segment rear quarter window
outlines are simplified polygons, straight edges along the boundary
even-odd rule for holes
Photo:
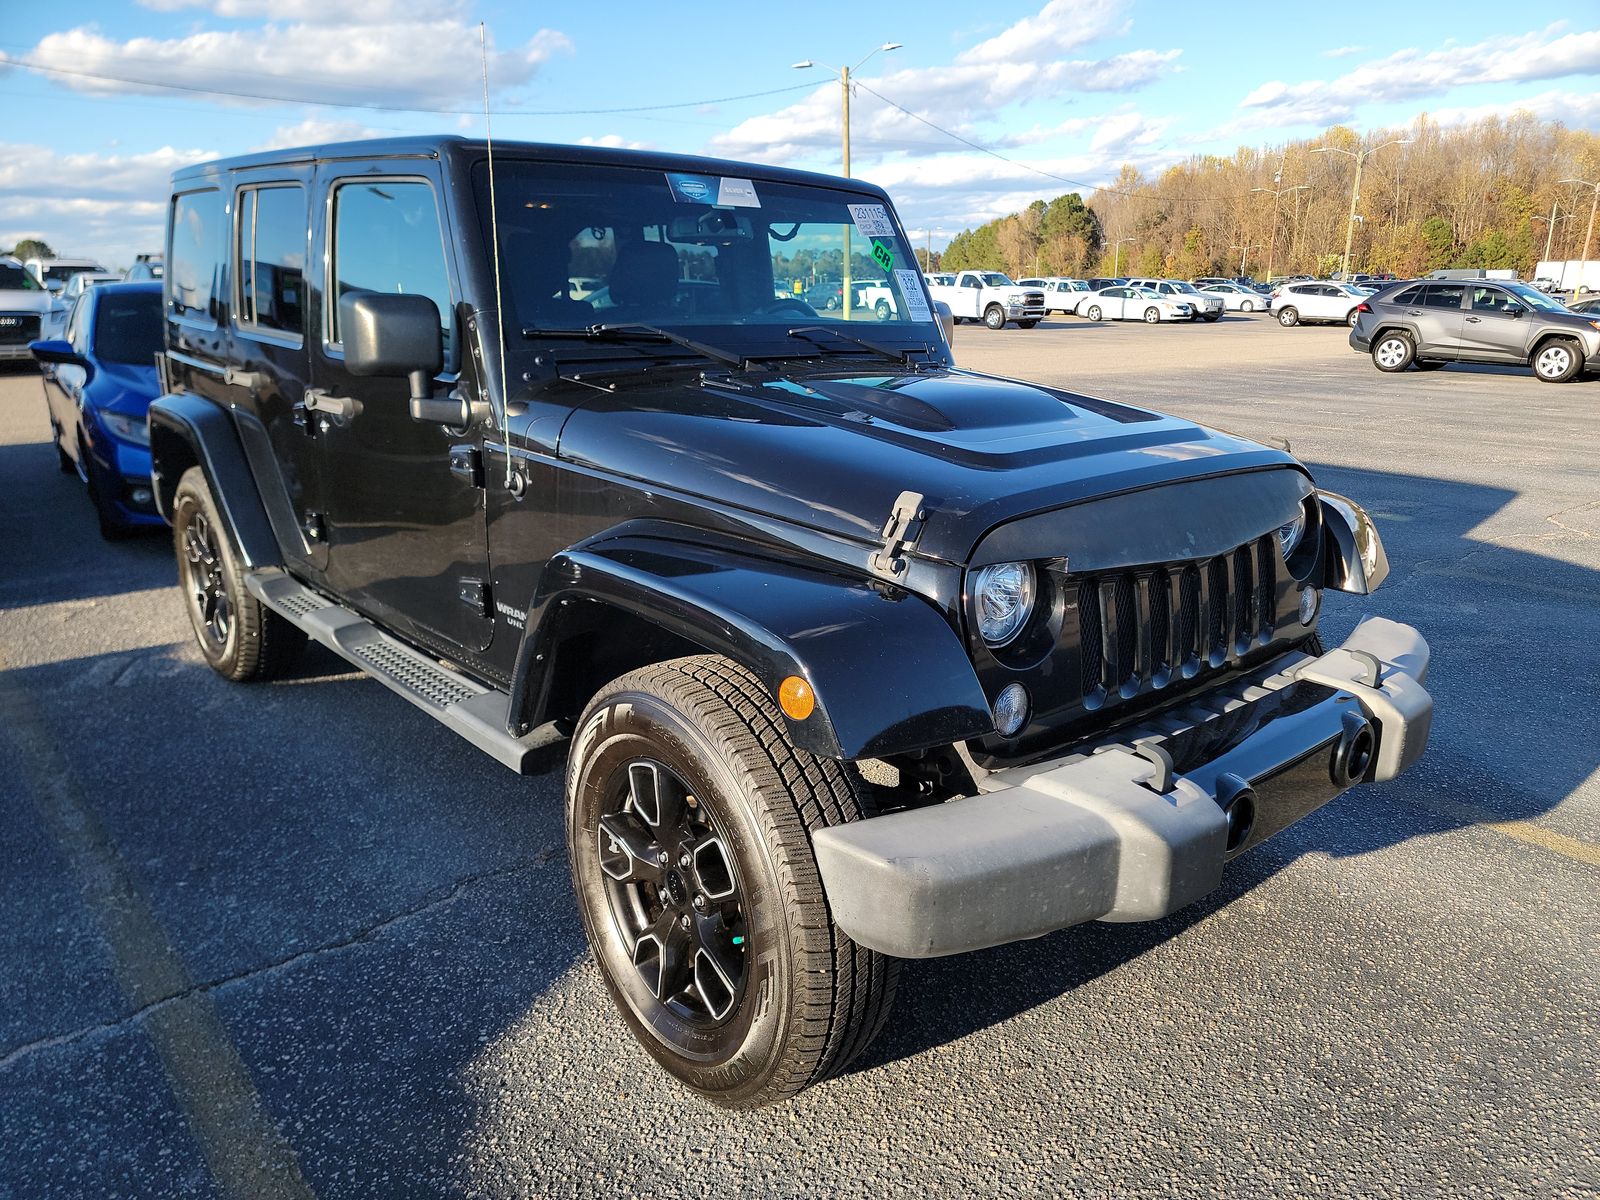
[[[176,317],[215,321],[222,319],[224,262],[226,253],[226,218],[223,196],[218,190],[211,189],[180,194],[173,198],[170,216],[166,293],[171,312]]]

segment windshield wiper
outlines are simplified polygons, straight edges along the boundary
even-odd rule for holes
[[[747,363],[745,358],[654,325],[636,322],[624,323],[600,323],[580,328],[565,329],[525,328],[522,332],[523,338],[583,338],[591,340],[627,341],[641,339],[674,343],[712,360],[742,371]]]
[[[845,332],[828,325],[815,325],[791,328],[786,331],[788,336],[801,338],[819,346],[823,344],[814,337],[808,335],[824,332],[857,345],[891,361],[907,366],[912,365],[910,355],[919,348],[924,354],[932,353],[928,347],[913,347],[902,350],[895,350]]]

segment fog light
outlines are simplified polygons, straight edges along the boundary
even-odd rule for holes
[[[131,499],[134,504],[139,505],[146,505],[150,503],[153,497],[150,488],[134,488],[131,492]]]
[[[994,703],[993,712],[995,728],[1002,736],[1012,737],[1022,729],[1029,715],[1029,698],[1026,689],[1019,683],[1011,683],[1002,689]]]
[[[1317,616],[1320,606],[1320,590],[1315,587],[1307,587],[1301,592],[1299,604],[1299,617],[1302,624],[1309,625],[1313,623]]]

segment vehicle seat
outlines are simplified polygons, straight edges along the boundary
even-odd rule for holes
[[[568,257],[564,247],[554,246],[524,230],[517,230],[505,238],[506,249],[502,267],[506,283],[511,291],[515,311],[523,324],[531,327],[561,329],[586,327],[594,322],[594,308],[589,302],[572,299],[565,264]]]
[[[680,271],[677,252],[671,245],[659,242],[639,241],[620,245],[609,278],[610,297],[620,311],[617,315],[633,319],[661,318],[671,314],[678,289]]]

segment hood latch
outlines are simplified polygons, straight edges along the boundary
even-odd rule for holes
[[[890,515],[881,532],[882,547],[871,556],[870,565],[873,571],[886,579],[897,580],[905,575],[908,564],[903,552],[914,547],[926,518],[925,499],[922,494],[904,490],[896,500]]]

